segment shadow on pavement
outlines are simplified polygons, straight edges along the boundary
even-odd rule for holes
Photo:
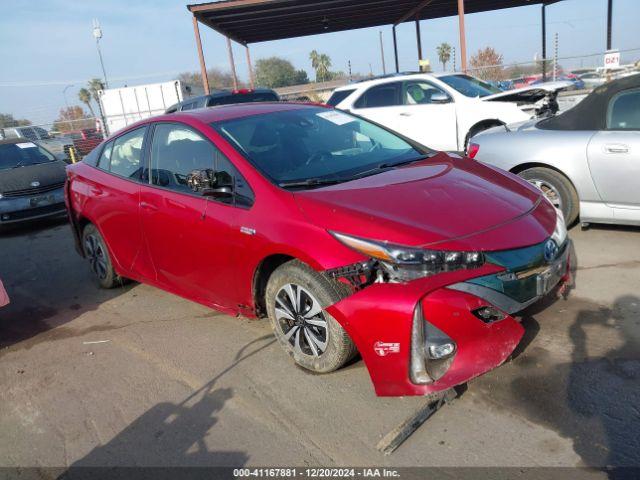
[[[13,227],[0,233],[0,277],[10,298],[10,304],[0,309],[0,357],[15,349],[27,349],[41,342],[80,335],[92,330],[103,331],[112,328],[108,325],[90,327],[81,332],[61,326],[88,311],[95,310],[101,304],[126,292],[131,286],[107,290],[99,289],[94,282],[87,263],[75,252],[71,230],[64,220],[48,220],[41,222]]]
[[[240,363],[272,345],[276,340],[269,334],[249,342],[238,351],[233,362],[211,380],[178,404],[164,402],[154,406],[129,425],[109,442],[92,450],[84,457],[73,464],[60,478],[86,478],[89,472],[92,477],[105,475],[109,470],[87,471],[86,467],[155,467],[214,466],[243,467],[249,459],[247,452],[237,451],[209,451],[205,440],[210,430],[219,423],[218,416],[227,402],[234,395],[231,388],[214,388],[217,382]]]

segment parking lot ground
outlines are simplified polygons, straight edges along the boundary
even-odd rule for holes
[[[577,261],[576,286],[567,299],[551,299],[523,313],[526,335],[510,362],[471,383],[458,400],[439,411],[391,456],[384,456],[374,449],[380,438],[423,404],[420,398],[376,398],[362,360],[330,375],[312,375],[296,367],[274,342],[268,322],[229,317],[148,286],[133,283],[111,291],[97,289],[87,267],[74,250],[68,225],[54,222],[40,227],[21,228],[0,235],[0,275],[13,303],[0,310],[0,466],[126,466],[130,465],[333,466],[604,466],[640,466],[640,229],[611,227],[571,230]]]

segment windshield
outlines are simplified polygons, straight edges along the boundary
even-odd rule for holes
[[[437,78],[464,95],[468,97],[483,97],[502,92],[500,89],[478,79],[467,75],[448,75],[439,77]]]
[[[342,112],[319,107],[282,111],[217,122],[211,125],[243,153],[262,173],[283,187],[300,186],[294,184],[308,182],[312,184],[347,181],[362,175],[377,173],[382,169],[424,158],[426,152],[413,146],[398,136],[368,122]]]
[[[54,156],[42,148],[31,142],[0,144],[0,170],[51,162],[56,160]]]

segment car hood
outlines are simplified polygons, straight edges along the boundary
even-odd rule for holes
[[[547,82],[532,86],[525,87],[507,91],[487,96],[481,98],[482,101],[492,101],[515,102],[519,104],[533,104],[546,97],[548,94],[560,91],[573,86],[572,82],[568,81],[558,81],[554,82]]]
[[[466,158],[440,153],[428,160],[338,185],[293,193],[302,211],[312,223],[329,230],[381,241],[413,246],[438,246],[442,248],[497,250],[520,247],[540,242],[550,235],[555,225],[556,215],[550,203],[543,201],[540,192],[525,182],[510,174]]]
[[[0,170],[0,193],[10,192],[34,188],[31,182],[37,182],[43,187],[60,184],[64,183],[66,178],[65,168],[66,164],[62,161],[58,160],[57,161],[40,164],[26,166],[17,168]]]

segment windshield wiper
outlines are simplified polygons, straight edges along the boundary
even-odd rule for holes
[[[388,162],[379,164],[372,168],[359,173],[351,179],[363,178],[381,170],[391,169],[424,160],[431,157],[433,155],[426,155],[421,157],[394,163]]]
[[[280,182],[279,186],[284,188],[291,187],[310,187],[324,185],[330,185],[340,183],[347,181],[343,179],[329,179],[315,178],[306,179],[306,180],[284,182]]]

